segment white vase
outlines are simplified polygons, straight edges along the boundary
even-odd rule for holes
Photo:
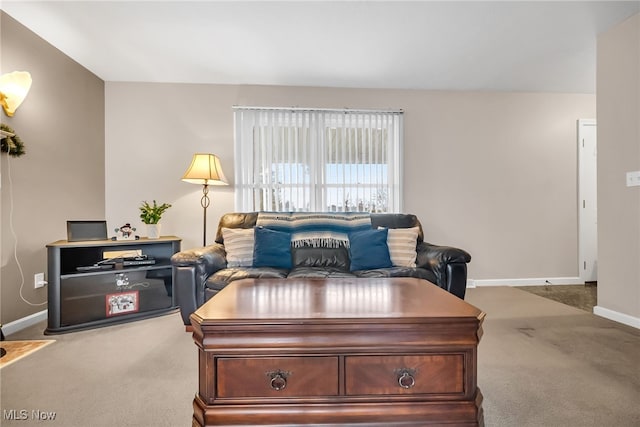
[[[147,237],[150,239],[157,239],[160,237],[161,225],[160,223],[156,224],[147,224]]]

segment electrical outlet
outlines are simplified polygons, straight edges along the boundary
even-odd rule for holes
[[[38,274],[34,274],[34,288],[36,289],[44,287],[47,283],[44,278],[44,273],[36,273]]]
[[[631,172],[627,172],[626,175],[626,183],[627,187],[636,186],[640,186],[640,171],[635,171]]]

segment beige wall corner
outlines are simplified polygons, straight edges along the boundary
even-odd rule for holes
[[[640,170],[640,15],[636,15],[598,37],[597,50],[598,189],[598,307],[593,311],[606,317],[613,318],[616,312],[622,318],[630,319],[626,322],[640,328],[640,187],[626,187],[626,172]]]
[[[104,82],[6,14],[0,11],[1,73],[18,70],[31,72],[33,81],[30,92],[13,117],[9,118],[0,112],[2,122],[15,129],[25,144],[26,154],[20,157],[0,156],[2,193],[1,216],[1,255],[0,322],[6,324],[39,312],[47,308],[47,288],[34,289],[34,273],[47,272],[46,244],[66,237],[66,219],[104,219]]]

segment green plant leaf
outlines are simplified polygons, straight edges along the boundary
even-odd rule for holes
[[[165,211],[171,207],[171,204],[163,203],[160,205],[157,204],[156,200],[153,200],[153,204],[149,204],[147,201],[143,201],[139,207],[140,213],[140,218],[144,224],[157,224],[160,220]]]

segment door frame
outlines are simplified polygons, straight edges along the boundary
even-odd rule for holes
[[[578,165],[578,257],[578,270],[580,279],[583,283],[588,282],[597,281],[597,181],[597,131],[595,134],[595,146],[596,152],[594,161],[592,156],[586,156],[583,151],[584,145],[583,140],[585,137],[587,127],[597,127],[596,119],[580,119],[577,121]],[[596,208],[596,220],[595,225],[586,220],[585,205],[589,192],[593,192],[593,197],[596,199],[592,201]],[[594,174],[596,178],[596,189],[585,190],[586,186],[591,186],[593,181],[586,180],[585,171],[592,168],[589,172]],[[594,261],[594,265],[587,271],[586,260],[593,257]],[[588,235],[595,236],[595,242],[589,242]]]

